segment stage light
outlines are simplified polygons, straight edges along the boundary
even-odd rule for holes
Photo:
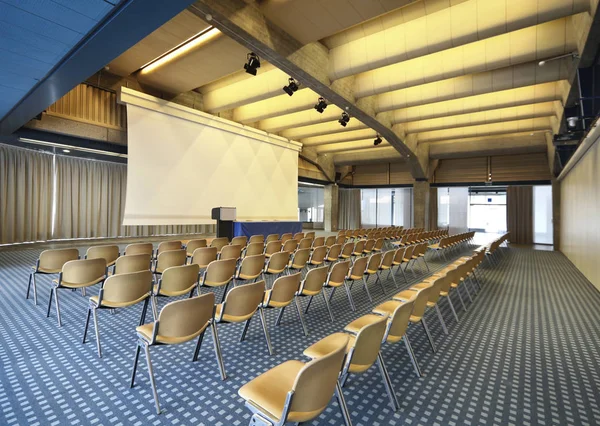
[[[344,127],[346,127],[347,124],[350,120],[350,116],[345,112],[343,112],[340,119],[337,121]]]
[[[314,108],[317,112],[321,113],[325,112],[324,111],[327,107],[328,106],[327,103],[323,97],[319,97],[318,100],[318,102],[319,103],[315,104]]]
[[[248,63],[244,64],[244,68],[248,74],[255,76],[257,75],[257,69],[260,68],[260,60],[258,56],[253,52],[251,52],[247,54],[247,62]]]
[[[289,84],[288,85],[283,87],[283,90],[290,96],[291,96],[297,91],[299,87],[298,84],[294,78],[290,77],[288,80]]]
[[[378,134],[376,138],[374,141],[374,146],[377,146],[381,144],[382,142],[382,140],[380,136]]]

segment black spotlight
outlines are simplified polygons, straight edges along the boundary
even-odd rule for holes
[[[378,134],[376,138],[374,141],[374,146],[377,146],[381,144],[382,142],[382,140],[380,136]]]
[[[318,102],[314,107],[315,110],[320,113],[323,113],[327,106],[327,104],[324,98],[323,97],[319,97],[318,100]]]
[[[337,121],[344,127],[346,127],[347,124],[350,120],[350,116],[345,112],[343,112],[340,119]]]
[[[260,60],[258,56],[253,52],[249,53],[248,52],[247,58],[247,62],[248,63],[244,64],[244,68],[248,74],[255,76],[257,75],[257,69],[260,68]]]
[[[297,91],[299,87],[298,84],[294,78],[290,77],[288,80],[289,84],[288,85],[283,87],[283,90],[290,96],[291,96]]]

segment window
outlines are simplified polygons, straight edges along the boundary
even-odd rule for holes
[[[361,189],[361,226],[367,228],[371,227],[392,226],[401,226],[408,227],[412,226],[412,188],[383,188],[379,189]]]
[[[468,219],[470,230],[489,233],[502,233],[506,232],[507,224],[506,201],[506,194],[505,190],[492,191],[494,192],[486,191],[478,192],[473,190],[469,196],[470,202]]]
[[[533,243],[540,244],[553,244],[553,226],[552,203],[552,187],[548,185],[549,186],[533,186],[533,200],[534,239]]]
[[[438,187],[438,228],[448,228],[451,235],[457,234],[468,230],[469,191],[469,187]]]
[[[324,190],[323,186],[315,185],[299,184],[298,189],[298,220],[304,222],[323,223],[324,207]]]

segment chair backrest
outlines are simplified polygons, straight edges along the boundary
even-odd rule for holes
[[[290,253],[288,252],[277,252],[272,255],[269,259],[265,267],[265,272],[273,273],[277,273],[282,272],[289,263]]]
[[[315,239],[315,233],[316,232],[313,231],[305,233],[304,237],[306,238]]]
[[[195,338],[204,330],[213,316],[214,305],[215,301],[215,294],[211,292],[192,298],[171,302],[164,306],[159,315],[158,335],[178,339],[181,343],[186,342]]]
[[[174,241],[164,241],[159,243],[157,250],[157,256],[162,253],[168,251],[180,250],[182,247],[182,242],[177,240],[172,240]]]
[[[354,262],[350,271],[349,278],[352,279],[362,279],[364,274],[366,270],[367,264],[369,260],[367,257],[358,257]]]
[[[324,245],[328,247],[330,247],[336,243],[337,237],[338,236],[328,236],[325,241]]]
[[[238,237],[234,237],[231,241],[231,245],[240,245],[242,248],[246,246],[248,241],[248,237],[244,236],[236,236]]]
[[[79,251],[74,248],[70,248],[66,249],[54,249],[42,251],[39,258],[39,270],[44,272],[57,273],[61,271],[66,262],[79,259]]]
[[[89,247],[86,253],[86,258],[89,259],[102,258],[106,260],[107,265],[112,265],[120,255],[119,251],[119,247],[116,245],[104,245],[100,246]]]
[[[197,248],[202,248],[207,247],[207,240],[205,239],[195,239],[189,241],[186,246],[186,252],[188,256],[192,256],[194,252]]]
[[[217,259],[218,251],[216,247],[205,247],[203,248],[199,248],[194,251],[193,254],[191,263],[199,265],[200,268],[205,268],[213,261]]]
[[[398,248],[394,253],[393,263],[398,264],[402,263],[406,250],[406,248]]]
[[[395,251],[391,250],[388,251],[383,253],[381,264],[382,267],[386,267],[388,268],[392,266],[395,254]]]
[[[293,237],[292,233],[285,233],[281,235],[281,239],[282,243],[288,242],[287,241],[292,239]]]
[[[265,261],[265,257],[263,253],[255,255],[249,256],[244,257],[239,267],[238,276],[241,279],[252,279],[258,277],[262,272],[264,267]]]
[[[154,251],[153,244],[151,243],[133,243],[135,244],[130,244],[126,246],[124,254],[127,255],[144,254],[148,254],[152,255]]]
[[[142,271],[146,270],[150,270],[151,254],[140,254],[120,256],[116,261],[114,274],[128,273]]]
[[[409,246],[405,248],[404,259],[410,259],[412,255],[415,248],[415,246]]]
[[[264,235],[260,234],[261,235],[252,235],[249,240],[248,242],[249,244],[256,243],[263,243],[264,246]]]
[[[405,334],[408,327],[410,317],[413,310],[414,303],[414,299],[399,304],[389,318],[386,340],[391,343],[398,342]]]
[[[107,301],[127,306],[140,302],[150,296],[153,284],[153,278],[151,270],[142,271],[120,274],[111,276],[106,279],[101,289],[99,299],[100,303]]]
[[[445,276],[441,276],[436,279],[432,282],[431,281],[432,286],[429,291],[429,295],[428,302],[433,303],[437,303],[440,297],[440,293],[442,290],[443,285],[444,287],[444,281],[446,278]]]
[[[374,239],[368,239],[365,244],[364,249],[364,250],[369,251],[373,250],[373,249],[375,245],[376,240]]]
[[[168,268],[163,272],[160,285],[160,293],[169,296],[176,296],[190,292],[194,288],[198,281],[198,277],[200,269],[197,264],[192,264],[188,265],[176,266]]]
[[[349,242],[344,244],[340,255],[343,257],[350,257],[352,254],[354,250],[354,244],[353,242]]]
[[[72,260],[65,263],[62,269],[62,281],[66,283],[77,285],[83,285],[87,284],[92,285],[103,280],[106,276],[106,262],[102,257],[97,259]]]
[[[279,239],[279,234],[269,234],[267,237],[265,242],[268,244],[269,243],[273,241],[278,241]]]
[[[333,395],[341,368],[345,357],[345,353],[348,340],[348,336],[343,333],[338,333],[329,336],[331,352],[324,356],[315,359],[309,362],[301,369],[296,378],[293,388],[294,394],[291,405],[290,411],[297,413],[306,413],[311,416],[302,421],[307,421],[318,416],[328,405]]]
[[[322,288],[327,279],[328,273],[328,266],[323,266],[309,270],[305,277],[303,284],[303,289],[310,291],[321,291]]]
[[[263,254],[265,248],[263,243],[261,242],[252,242],[247,245],[245,253],[245,256],[251,256],[261,254]]]
[[[315,248],[311,255],[310,259],[311,263],[315,264],[319,264],[323,262],[325,258],[327,251],[327,247],[323,245],[324,246],[319,246]]]
[[[270,296],[270,302],[277,302],[283,304],[287,304],[294,300],[295,295],[299,289],[301,278],[301,272],[296,272],[298,273],[277,278],[273,284]]]
[[[226,259],[222,260],[216,260],[210,263],[207,268],[203,277],[202,283],[211,286],[219,286],[227,284],[234,278],[237,261],[237,259]]]
[[[357,333],[354,345],[354,350],[350,359],[351,371],[353,366],[360,372],[364,371],[374,364],[377,358],[386,329],[387,325],[387,317],[382,316],[379,320],[371,323],[365,326]]]
[[[184,265],[186,263],[187,257],[186,250],[181,249],[177,250],[164,251],[157,256],[156,271],[163,271],[168,267]]]
[[[265,249],[265,254],[267,254],[271,255],[277,252],[280,252],[282,248],[282,242],[279,240],[275,240],[267,243]]]
[[[381,250],[383,246],[385,241],[384,238],[379,238],[375,241],[373,249],[374,248],[376,250]]]
[[[432,286],[431,284],[427,286],[418,290],[413,297],[414,302],[413,309],[411,315],[418,317],[422,317],[425,311],[429,297],[430,291]]]
[[[225,245],[221,250],[219,258],[224,260],[225,259],[239,259],[241,256],[243,246],[239,245]]]
[[[304,238],[304,234],[303,232],[299,232],[299,233],[294,234],[293,238],[298,241],[302,240]]]
[[[299,244],[297,240],[292,239],[288,239],[283,245],[282,251],[287,251],[291,253],[295,251],[297,249],[298,245]]]
[[[219,237],[213,239],[210,244],[210,247],[216,247],[218,252],[220,252],[223,247],[229,244],[229,241],[227,237]]]
[[[304,268],[310,256],[310,251],[309,247],[304,249],[298,249],[293,255],[291,262],[291,267],[295,269],[300,269]]]
[[[336,244],[341,244],[343,245],[345,243],[346,239],[346,237],[342,235],[343,236],[338,236],[336,239]]]
[[[327,254],[327,258],[329,261],[333,261],[337,260],[341,252],[342,248],[343,247],[339,244],[333,244],[329,249]]]
[[[256,311],[259,305],[264,300],[265,282],[263,281],[257,281],[259,282],[239,286],[232,288],[227,294],[224,303],[224,307],[222,311],[222,315],[226,315],[230,317],[234,317],[240,321],[244,321],[251,317]]]
[[[301,239],[298,247],[299,249],[310,248],[311,248],[313,239],[309,238],[305,238]]]
[[[354,254],[360,255],[363,251],[365,246],[365,241],[363,240],[359,240],[355,245],[354,250]]]
[[[376,273],[379,269],[381,262],[382,258],[382,254],[380,253],[375,253],[369,257],[369,259],[366,270],[366,273],[371,274]]]
[[[317,247],[324,246],[325,244],[325,237],[321,236],[321,237],[315,237],[312,243],[312,247]]]
[[[347,276],[352,262],[348,261],[339,262],[333,265],[328,275],[327,280],[327,284],[338,284],[343,283]]]

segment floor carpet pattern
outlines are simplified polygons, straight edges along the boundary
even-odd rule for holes
[[[600,424],[600,294],[561,253],[502,247],[494,265],[485,263],[479,272],[483,287],[465,311],[459,310],[460,321],[457,325],[445,300],[440,305],[450,332],[445,336],[434,312],[427,314],[438,352],[432,353],[422,328],[415,326],[408,333],[425,378],[416,378],[404,345],[384,345],[383,355],[401,406],[396,413],[391,408],[376,366],[360,376],[351,376],[344,390],[354,425],[587,425]],[[269,357],[258,319],[252,321],[246,342],[238,342],[243,325],[225,324],[218,327],[228,379],[222,382],[212,350],[212,338],[206,334],[198,362],[192,364],[193,342],[175,347],[153,347],[151,353],[163,413],[156,416],[143,353],[140,359],[135,387],[130,390],[128,383],[135,347],[135,329],[142,305],[117,311],[113,316],[105,311],[98,312],[104,358],[97,358],[93,331],[84,345],[81,341],[88,300],[78,292],[60,291],[63,327],[58,328],[54,308],[49,319],[45,317],[51,277],[38,277],[38,305],[24,298],[29,271],[39,254],[39,249],[0,252],[0,425],[80,425],[248,425],[251,416],[237,393],[239,387],[264,371],[288,359],[303,359],[302,350],[326,335],[342,330],[347,323],[366,313],[397,291],[391,279],[384,280],[387,296],[372,279],[370,287],[374,299],[372,304],[359,284],[352,289],[357,311],[351,312],[345,293],[338,291],[332,300],[336,321],[331,323],[322,300],[315,299],[306,319],[310,334],[305,338],[293,308],[286,311],[280,326],[274,326],[276,311],[267,311],[275,354]],[[344,424],[335,399],[312,425]],[[411,284],[430,274],[425,270],[407,274]],[[441,268],[446,262],[430,260],[431,271]],[[400,274],[396,279],[402,288],[407,287]],[[88,296],[97,292],[95,288],[88,290]]]

